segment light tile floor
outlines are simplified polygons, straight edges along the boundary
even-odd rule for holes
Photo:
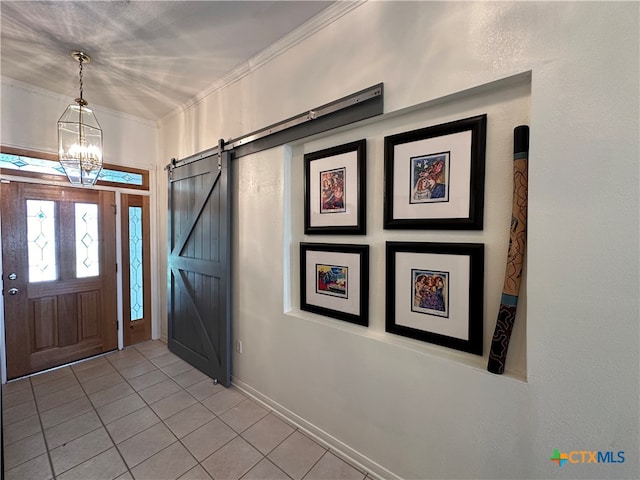
[[[371,480],[366,474],[353,467],[272,412],[258,404],[234,387],[224,388],[173,354],[160,341],[150,341],[129,348],[41,374],[11,382],[3,386],[3,402],[5,479],[43,480],[47,479],[110,480],[238,479],[329,480],[336,479]]]

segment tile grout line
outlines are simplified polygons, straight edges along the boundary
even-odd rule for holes
[[[160,416],[153,409],[152,404],[148,402],[143,396],[139,394],[139,391],[134,388],[128,381],[132,379],[127,379],[123,377],[125,382],[130,386],[139,397],[146,406],[135,411],[138,411],[144,408],[148,408],[157,416],[160,421],[159,423],[163,424],[164,427],[167,428],[176,439],[176,442],[174,442],[157,452],[141,461],[133,467],[129,468],[128,464],[123,460],[129,472],[133,478],[135,478],[133,474],[132,469],[141,464],[152,458],[163,451],[176,443],[180,443],[191,456],[195,461],[198,466],[201,463],[196,459],[188,448],[182,442],[169,427],[165,422],[165,419],[160,418]],[[149,362],[154,365],[155,369],[163,373],[170,380],[178,386],[182,390],[186,392],[186,390],[174,380],[171,376],[166,374],[162,369],[162,368],[155,364],[152,359],[148,357],[142,352],[133,346],[130,347],[133,348],[140,354],[145,358],[145,360]],[[157,424],[154,424],[144,429],[130,437],[119,443],[122,443],[154,427]],[[150,385],[142,389],[150,388],[166,380],[162,380],[162,381],[152,385]],[[143,375],[150,373],[154,370],[147,372],[132,378],[136,378]],[[116,443],[112,440],[116,448],[121,456],[120,451]],[[115,366],[114,368],[120,373],[120,372]],[[167,398],[171,395],[166,396],[162,398]],[[180,475],[183,475],[188,472],[184,472],[184,473]],[[218,418],[216,414],[214,418]],[[166,352],[169,352],[168,347]],[[179,411],[175,414],[180,413]],[[176,363],[175,361],[171,363]],[[130,413],[135,413],[134,411]],[[162,399],[157,400],[161,401]],[[204,409],[205,408],[203,404]],[[120,417],[123,418],[125,417]],[[106,425],[105,428],[106,430]]]
[[[102,427],[109,438],[113,446],[118,454],[121,458],[125,467],[129,473],[133,476],[130,471],[127,464],[121,454],[115,442],[103,421],[95,406],[91,400],[84,387],[77,376],[75,371],[72,368],[72,372],[79,384],[82,390],[85,394],[94,412],[98,418]],[[65,472],[69,471],[86,462],[95,458],[110,449],[107,449],[95,455],[72,467],[65,471]],[[107,359],[108,364],[112,366],[111,362]],[[124,379],[118,370],[116,369],[119,375]],[[96,429],[91,432],[98,430]],[[81,438],[80,436],[76,438]],[[117,475],[121,476],[122,474]]]
[[[72,370],[73,373],[86,396],[90,403],[93,410],[96,414],[102,426],[105,430],[110,439],[113,444],[113,448],[115,448],[122,460],[129,473],[131,473],[131,471],[127,463],[120,452],[118,445],[113,438],[107,428],[107,424],[105,424],[102,418],[97,410],[100,407],[96,407],[90,397],[86,392],[83,385],[77,377],[76,372]],[[113,420],[114,421],[109,423],[112,423],[116,421],[140,410],[147,407],[151,406],[140,396],[138,391],[133,388],[133,387],[124,376],[122,376],[121,372],[112,363],[107,357],[106,359],[110,366],[114,368],[116,372],[122,378],[123,382],[117,382],[120,383],[126,383],[133,389],[135,394],[139,396],[140,399],[144,402],[145,406],[141,407],[138,409],[133,411],[128,414]],[[92,393],[91,395],[95,394],[112,387],[114,385],[107,387],[103,389],[93,392]],[[101,406],[105,406],[122,399],[122,398],[126,398],[127,394],[125,397],[118,398],[114,400],[113,401]],[[86,460],[85,461],[85,462],[92,459],[104,452],[101,452]],[[106,374],[102,375],[99,375],[95,377],[88,380],[92,380],[95,378],[99,378],[102,376],[108,375]],[[104,355],[108,357],[108,353]],[[140,375],[137,375],[140,376],[144,375],[144,373]],[[143,431],[136,433],[137,436],[137,434],[142,432]],[[149,428],[142,430],[145,431]],[[157,365],[155,369],[158,369]],[[136,377],[131,377],[133,378],[137,378],[137,376]],[[150,387],[154,385],[150,385],[149,387]],[[109,352],[109,353],[113,353],[114,352]],[[140,352],[136,349],[136,351]],[[142,353],[140,354],[144,356]],[[79,438],[81,437],[77,437],[75,438]],[[71,468],[75,468],[75,465],[74,467]],[[93,430],[94,431],[98,429]],[[131,347],[134,348],[136,347]],[[90,433],[92,432],[87,432]]]
[[[321,439],[315,440],[313,434],[304,428],[299,426],[282,413],[270,407],[267,403],[261,400],[257,397],[253,395],[245,393],[247,397],[259,405],[269,409],[274,416],[288,425],[293,428],[309,440],[323,448],[327,452],[329,452],[359,473],[363,475],[363,480],[374,480],[374,477],[370,477],[370,472],[360,467],[353,464],[342,456],[339,451],[335,449],[326,442],[321,441]],[[244,393],[244,389],[238,387],[239,390]],[[310,471],[305,473],[305,476],[309,474]],[[325,456],[324,453],[321,458]]]
[[[120,369],[113,365],[113,364],[109,358],[106,358],[109,363],[123,379],[123,382],[128,384],[134,391],[134,392],[141,400],[145,406],[141,407],[138,409],[131,412],[124,416],[114,420],[109,423],[112,423],[138,411],[148,407],[154,414],[159,417],[160,423],[163,423],[168,429],[168,427],[164,422],[164,420],[160,418],[151,406],[151,404],[146,401],[139,393],[139,391],[134,388],[128,381],[152,372],[153,370],[149,371],[128,379],[123,376]],[[93,404],[93,402],[91,402],[95,410],[97,415],[105,429],[115,448],[122,459],[124,464],[128,471],[133,478],[133,473],[121,453],[117,443],[115,441],[111,435],[104,422],[102,418]],[[145,360],[150,362],[154,367],[154,369],[160,371],[167,376],[169,380],[173,381],[176,385],[182,389],[182,387],[173,380],[173,378],[168,375],[158,366],[153,362],[151,358],[148,357],[134,346],[129,347],[133,349],[138,353],[143,356]],[[122,443],[134,437],[139,434],[144,432],[155,426],[156,424],[151,426],[144,429],[139,432],[128,438],[119,443]],[[138,463],[136,466],[151,458],[161,452],[157,452]],[[147,386],[141,390],[152,387],[162,382],[160,382]],[[172,445],[180,441],[176,436],[177,441],[164,448],[167,448]],[[114,402],[126,397],[127,396],[114,400]],[[174,436],[173,432],[169,429]],[[121,351],[120,349],[116,351]],[[159,399],[159,401],[163,399]],[[165,449],[159,450],[161,451]],[[98,393],[99,392],[93,392]],[[164,381],[166,380],[161,380]],[[106,387],[109,388],[111,387]],[[165,398],[167,397],[162,397]]]
[[[166,419],[163,419],[159,417],[157,418],[160,418],[160,422],[176,437],[177,441],[166,447],[165,448],[165,449],[172,445],[176,443],[180,443],[180,444],[189,454],[195,460],[196,464],[195,466],[190,469],[186,472],[184,472],[181,476],[185,474],[189,471],[197,466],[200,466],[209,476],[209,473],[207,469],[202,465],[202,462],[223,448],[236,438],[240,436],[241,435],[233,430],[233,428],[226,424],[222,418],[217,414],[212,411],[201,402],[221,392],[216,392],[200,400],[194,397],[188,392],[187,388],[186,388],[179,384],[174,380],[172,376],[166,374],[162,368],[162,367],[157,366],[152,360],[153,359],[148,358],[144,353],[140,352],[149,361],[154,364],[158,370],[162,372],[172,381],[183,391],[190,395],[191,396],[195,399],[197,403],[193,405],[199,404],[208,411],[211,412],[214,416],[214,418],[208,422],[198,427],[191,432],[187,434],[182,438],[178,438],[178,437],[171,429],[166,423],[165,420],[185,410],[190,407],[187,407],[175,413]],[[236,433],[236,436],[226,442],[213,452],[209,455],[206,456],[202,461],[198,460],[185,444],[182,442],[183,438],[203,427],[205,425],[206,425],[211,422],[216,419],[220,420],[223,424],[227,425],[235,433]],[[156,413],[151,406],[151,404],[148,404],[146,400],[145,399],[141,397],[143,401],[154,413]],[[163,448],[161,451],[142,461],[140,464],[156,455],[164,450]],[[176,356],[179,360],[183,360],[181,359],[176,354]],[[167,347],[167,351],[170,353],[174,353],[169,351]],[[172,365],[170,364],[166,365],[165,366],[165,367],[169,365]],[[196,368],[192,366],[191,366],[191,368]],[[171,362],[174,363],[178,363],[176,362]],[[229,410],[225,410],[225,412],[227,411]],[[210,377],[206,377],[209,378],[210,380]],[[163,397],[166,398],[168,397]],[[234,407],[229,407],[232,408]]]
[[[85,396],[89,402],[93,411],[96,415],[105,431],[109,437],[113,445],[113,448],[115,448],[122,460],[128,472],[133,476],[132,472],[127,463],[122,456],[118,448],[116,443],[106,427],[101,417],[91,399],[89,395],[86,391],[76,372],[71,366],[82,363],[85,361],[90,361],[96,358],[105,357],[110,353],[114,352],[107,352],[102,354],[91,357],[89,359],[85,359],[52,369],[48,370],[49,371],[63,370],[65,368],[69,368],[78,385],[81,389]],[[41,430],[40,432],[42,436],[45,447],[46,452],[51,470],[52,478],[55,480],[57,477],[53,464],[51,455],[51,451],[46,437],[45,430],[42,420],[40,409],[38,404],[34,386],[31,380],[32,375],[26,377],[29,383],[29,388],[31,392],[36,410],[36,413]],[[63,474],[92,459],[98,456],[108,450],[100,452],[85,460],[76,465],[75,465],[60,473]],[[109,359],[105,358],[107,362],[123,380],[125,382],[132,388],[133,388],[129,383],[122,375],[120,371],[115,367],[113,365]],[[70,418],[56,425],[51,426],[50,428],[57,426],[79,417],[86,413],[83,413]],[[96,431],[101,427],[97,428],[77,437],[72,438],[68,441],[78,440],[77,439],[83,436]],[[153,364],[156,369],[162,371],[160,367],[159,367],[148,358],[143,353],[136,349],[136,351],[145,357],[149,361]],[[22,465],[38,457],[37,456],[25,461],[8,469],[7,471]],[[114,372],[112,372],[101,374],[86,380],[88,381],[102,377]],[[43,382],[41,385],[52,382],[58,381],[61,379],[54,379],[47,381]],[[144,398],[140,397],[145,404],[146,405],[151,408]],[[107,387],[92,393],[96,393],[111,387]],[[47,411],[57,408],[57,406],[46,410]],[[64,389],[60,389],[53,392],[50,392],[51,394]],[[178,387],[182,388],[178,383],[174,381]],[[167,375],[167,377],[173,381],[171,377]],[[139,391],[134,390],[137,395]],[[159,420],[163,423],[165,422],[162,419]],[[66,403],[60,404],[62,405],[67,404]],[[113,401],[120,400],[117,399]],[[150,387],[154,385],[150,385]]]
[[[253,467],[246,472],[240,477],[239,476],[238,480],[242,480],[243,479],[260,463],[264,460],[265,460],[275,467],[275,468],[281,472],[289,479],[293,480],[293,477],[292,477],[276,464],[269,458],[265,455],[262,460],[254,465]]]
[[[265,408],[266,414],[262,416],[238,432],[233,428],[231,424],[224,420],[222,416],[237,406],[246,401],[254,401],[251,397],[247,396],[241,391],[238,391],[243,395],[244,399],[232,405],[218,415],[203,404],[204,401],[220,393],[225,390],[218,391],[199,399],[186,389],[202,381],[213,380],[205,374],[206,379],[184,386],[177,382],[174,378],[187,371],[172,376],[166,373],[163,369],[177,362],[172,362],[161,367],[156,364],[153,359],[165,354],[155,355],[152,359],[132,345],[131,348],[154,366],[153,370],[149,371],[128,379],[124,377],[120,369],[114,365],[112,360],[108,358],[109,355],[119,351],[119,350],[100,355],[106,357],[107,364],[115,370],[115,371],[129,387],[133,388],[135,394],[141,399],[144,406],[114,420],[110,423],[114,422],[147,407],[158,417],[159,423],[169,430],[176,439],[176,441],[138,463],[137,466],[156,456],[164,450],[178,443],[184,448],[195,461],[195,465],[180,475],[185,475],[189,471],[198,466],[208,474],[210,472],[202,465],[206,460],[239,437],[259,453],[260,459],[254,464],[243,474],[239,478],[243,478],[260,463],[265,459],[272,465],[284,474],[288,478],[293,478],[273,461],[269,456],[272,453],[296,432],[298,432],[308,438],[298,427],[280,418],[277,412],[269,408]],[[174,413],[165,419],[161,418],[155,411],[152,406],[129,382],[134,379],[157,370],[161,372],[179,388],[177,392],[158,399],[154,404],[179,393],[185,393],[194,398],[195,403],[184,408]],[[196,458],[183,442],[183,438],[189,435],[217,418],[235,433],[234,437],[219,447],[200,461]],[[250,429],[270,414],[274,415],[276,419],[282,421],[293,430],[273,447],[268,450],[266,454],[261,451],[254,445],[243,435]],[[170,428],[166,421],[174,416],[195,405],[199,405],[213,414],[214,418],[180,438]],[[113,446],[123,462],[127,473],[133,477],[132,468],[129,467],[107,427],[104,421],[98,412],[97,408],[87,393],[75,370],[71,366],[81,362],[75,362],[74,364],[70,364],[71,372],[85,396],[88,400],[92,410],[98,417],[101,426],[107,434]],[[56,475],[53,465],[50,448],[45,435],[45,431],[35,393],[35,388],[29,379],[29,385],[34,401],[49,463],[54,480]],[[322,455],[311,465],[301,478],[304,479],[313,469],[331,450],[322,445],[318,444],[324,451]],[[103,451],[60,473],[65,473],[83,464],[104,453]],[[86,380],[90,381],[115,372],[108,372]],[[156,425],[155,424],[139,432],[138,432],[130,438],[140,434]],[[371,480],[366,472],[359,472],[364,474],[363,480]],[[165,345],[166,353],[171,353],[176,356],[178,360],[183,360],[169,350]],[[127,395],[106,404],[107,405],[127,397]],[[93,430],[71,440],[74,440],[82,436],[95,431],[100,427]],[[154,349],[149,349],[149,353],[153,354],[159,350]],[[152,387],[165,380],[152,385],[147,386],[141,390]],[[92,393],[94,394],[111,387],[110,386]],[[78,417],[79,415],[66,420],[65,422]],[[131,366],[123,366],[123,370]],[[118,477],[125,474],[123,471]],[[314,440],[310,438],[312,442],[317,443]],[[49,383],[44,381],[43,385]],[[265,407],[257,403],[258,406]],[[190,368],[194,368],[190,364]]]
[[[224,422],[219,416],[206,407],[202,402],[202,401],[194,397],[188,392],[186,388],[182,387],[182,385],[178,384],[171,376],[166,374],[162,368],[158,366],[149,358],[143,353],[139,352],[149,361],[156,366],[157,369],[163,373],[179,387],[188,394],[192,396],[196,400],[197,404],[199,404],[208,411],[214,415],[213,419],[200,426],[191,432],[185,435],[183,438],[194,432],[200,428],[216,419],[219,419]],[[183,444],[183,439],[178,437],[165,422],[166,419],[163,419],[158,416],[162,424],[176,437],[177,441],[166,447],[165,449],[176,443],[180,443],[180,444],[189,454],[195,460],[196,464],[195,466],[180,475],[181,476],[185,475],[189,471],[197,466],[199,466],[209,475],[208,471],[202,464],[200,460],[199,461],[184,443]],[[216,451],[212,452],[211,455],[212,455],[232,441],[234,439],[231,439],[223,445],[219,447]],[[143,401],[153,412],[157,415],[151,406],[145,399],[141,397]],[[143,463],[154,456],[163,451],[164,449],[160,450],[160,451],[148,458],[139,463],[138,465]],[[209,398],[216,394],[221,392],[216,392],[208,396],[203,399]],[[186,407],[187,408],[173,414],[175,415],[190,407]],[[210,456],[210,455],[204,458],[203,461]],[[167,346],[167,351],[170,352],[170,351]],[[167,419],[172,417],[173,415],[167,418]],[[235,435],[239,437],[239,434]],[[176,355],[177,358],[181,359]],[[177,363],[176,361],[172,363]],[[194,368],[193,366],[190,367]]]
[[[205,397],[201,400],[196,398],[187,390],[188,386],[184,387],[176,382],[172,376],[166,374],[163,369],[155,364],[152,359],[148,358],[143,352],[139,352],[149,361],[155,365],[157,369],[163,372],[171,380],[183,391],[193,397],[197,402],[193,405],[199,404],[208,411],[214,415],[213,419],[200,426],[191,432],[188,433],[185,437],[194,432],[200,428],[218,418],[222,423],[228,427],[236,434],[233,438],[221,445],[221,446],[201,460],[198,460],[189,449],[183,442],[183,438],[178,438],[173,432],[167,424],[165,420],[185,410],[190,407],[185,407],[185,408],[175,413],[166,419],[163,419],[159,417],[162,424],[171,431],[172,434],[177,437],[177,442],[175,442],[156,453],[150,457],[140,462],[140,464],[156,455],[175,443],[179,443],[192,457],[196,461],[196,465],[201,467],[208,475],[209,473],[208,471],[202,464],[204,461],[226,446],[238,437],[245,441],[255,449],[260,454],[262,458],[246,472],[242,475],[244,476],[261,461],[268,457],[261,452],[253,445],[241,435],[241,433],[235,431],[231,425],[230,425],[221,418],[221,415],[225,413],[230,410],[241,402],[233,405],[219,415],[212,411],[203,404],[202,401],[212,397],[215,395],[220,393],[221,391],[217,392]],[[247,430],[260,421],[263,417],[260,418],[243,430],[243,432]],[[145,399],[141,397],[143,401],[151,410],[155,412],[152,407]],[[294,432],[290,432],[292,433],[280,442],[281,443],[289,437]],[[279,444],[270,451],[270,452],[277,448],[280,444]],[[214,380],[207,376],[209,380],[213,381]],[[272,412],[269,409],[267,415]],[[278,466],[274,464],[278,469],[282,471]],[[182,360],[177,355],[175,356],[180,360]],[[250,400],[249,398],[245,396],[245,399]],[[174,353],[169,351],[167,347],[167,351],[170,353]],[[290,478],[285,472],[282,472]],[[195,383],[191,385],[194,385],[199,382],[195,382]],[[192,369],[196,367],[191,366]],[[142,430],[144,431],[149,430],[148,429]],[[167,364],[166,366],[170,365],[172,364]],[[183,475],[188,472],[184,472]],[[143,433],[139,432],[136,434]],[[175,361],[171,363],[176,363]],[[167,396],[163,398],[168,398]]]
[[[129,382],[129,380],[142,376],[153,371],[147,372],[128,379],[123,376],[118,368],[114,366],[107,357],[107,360],[116,370],[122,377],[125,383],[134,390],[135,394],[141,399],[145,406],[142,407],[120,418],[123,418],[131,414],[139,411],[144,408],[148,408],[157,416],[161,423],[165,424],[164,423],[163,419],[160,418],[143,396],[139,394],[139,391],[134,388]],[[106,431],[112,441],[126,468],[131,477],[135,479],[133,474],[132,469],[141,464],[161,452],[165,449],[178,442],[174,442],[157,452],[141,461],[137,464],[132,467],[129,466],[119,449],[117,444],[111,435],[103,421],[103,423]],[[138,350],[135,346],[131,346],[134,350],[144,357],[144,359],[154,365],[155,369],[159,370],[164,374],[160,367],[159,367],[150,359],[142,352]],[[154,427],[157,424],[154,424],[136,433],[130,437],[121,441],[120,444]],[[149,388],[160,383],[159,381],[158,383],[144,387],[142,390]],[[176,441],[181,441],[177,437],[176,435]],[[174,380],[172,378],[167,375],[170,380]],[[102,423],[102,419],[98,413],[98,415]],[[117,419],[110,423],[112,423],[120,419]],[[169,429],[174,436],[173,432]],[[168,427],[165,425],[166,429]]]
[[[29,387],[24,389],[30,389],[35,409],[35,414],[27,417],[24,419],[37,415],[38,423],[41,429],[39,433],[42,435],[43,441],[51,470],[52,478],[55,480],[56,476],[54,470],[48,442],[46,437],[44,423],[43,425],[41,413],[44,413],[57,407],[50,408],[41,412],[34,386],[31,378],[36,375],[31,374],[21,378],[27,380]],[[11,470],[27,463],[28,462],[33,460],[43,454],[40,454],[8,469],[5,466],[5,471]],[[47,371],[64,370],[68,365],[53,368]],[[57,381],[61,379],[54,379],[42,383],[39,385],[44,385],[47,383]],[[49,393],[54,393],[64,389],[60,389]],[[80,415],[76,415],[70,419],[76,418]],[[8,446],[18,442],[17,441],[7,445]],[[37,435],[35,433],[29,436]],[[25,440],[23,439],[18,440],[18,441]],[[12,423],[18,423],[17,421]],[[48,428],[54,427],[52,426]],[[28,436],[24,438],[30,437]]]
[[[326,456],[329,451],[329,449],[325,449],[325,451],[307,471],[301,478],[301,480],[304,480],[306,477],[321,460]]]
[[[284,422],[288,425],[294,430],[291,432],[276,445],[272,448],[271,448],[267,454],[262,453],[259,449],[241,434],[246,431],[270,414],[275,413],[273,410],[264,408],[268,413],[248,426],[241,432],[236,432],[231,425],[226,422],[222,417],[222,415],[241,403],[246,400],[253,401],[251,398],[243,394],[245,400],[237,403],[231,406],[219,415],[213,412],[209,409],[203,404],[202,405],[202,400],[212,397],[221,392],[217,392],[206,397],[201,400],[196,399],[202,406],[213,413],[215,417],[221,421],[233,431],[236,433],[236,436],[221,446],[201,461],[196,460],[197,464],[201,466],[205,471],[205,472],[209,473],[207,469],[201,463],[219,451],[238,437],[245,441],[260,454],[262,458],[257,462],[246,472],[239,478],[245,477],[257,464],[266,459],[268,461],[285,474],[288,478],[293,478],[267,456],[274,451],[290,437],[296,432],[297,432],[303,435],[311,441],[319,446],[324,449],[324,452],[319,458],[304,474],[301,478],[302,480],[329,451],[330,450],[314,441],[306,435],[297,427],[291,425],[287,422]],[[182,439],[178,438],[178,442],[180,442],[187,451],[193,456],[189,449],[182,443]],[[187,389],[178,384],[178,386],[188,393]],[[160,419],[163,424],[169,428],[164,421],[167,419]],[[156,368],[162,370],[161,366]],[[169,376],[172,380],[174,378]],[[153,361],[150,358],[149,361]],[[189,408],[188,406],[184,409]],[[179,411],[175,414],[180,413]],[[151,408],[151,405],[148,406]],[[201,428],[201,426],[197,428]]]
[[[293,427],[293,431],[286,435],[278,444],[271,448],[267,454],[263,454],[260,452],[263,456],[263,459],[267,460],[271,463],[288,477],[293,480],[293,478],[271,459],[267,456],[272,453],[298,430],[298,427]],[[250,441],[242,437],[246,441],[253,447],[257,449]],[[241,478],[247,475],[251,470],[247,471]],[[260,420],[251,425],[252,426],[256,424]],[[243,431],[245,431],[252,427],[249,427]],[[256,466],[254,465],[252,469]]]
[[[267,414],[257,420],[248,426],[240,432],[236,432],[230,424],[225,421],[222,417],[222,415],[241,403],[246,400],[255,401],[250,397],[243,394],[246,399],[233,405],[227,409],[219,415],[213,412],[214,416],[220,420],[226,425],[230,428],[236,433],[236,437],[230,440],[206,457],[201,461],[196,460],[197,464],[201,466],[205,471],[205,472],[209,473],[207,469],[201,463],[210,457],[230,443],[236,438],[239,437],[246,442],[259,453],[262,457],[259,461],[254,464],[250,469],[237,479],[240,480],[246,476],[259,463],[264,460],[268,461],[289,478],[291,479],[293,478],[272,460],[267,456],[272,453],[289,438],[296,432],[300,433],[303,436],[319,446],[324,450],[323,454],[315,461],[303,475],[300,480],[304,480],[304,479],[313,469],[327,454],[331,453],[331,449],[324,446],[318,443],[307,435],[300,428],[296,426],[291,424],[287,421],[280,419],[278,413],[271,409],[265,408]],[[265,454],[261,452],[258,448],[242,435],[245,432],[269,415],[270,414],[274,414],[275,417],[282,421],[294,430],[286,436],[276,445],[272,448]],[[344,462],[359,473],[363,474],[363,480],[371,480],[371,477],[369,477],[368,472],[363,472],[353,466],[347,462]],[[221,392],[216,392],[200,400],[196,398],[197,403],[202,405],[206,409],[209,411],[212,411],[202,404],[202,401],[207,399]],[[178,385],[181,389],[189,394],[187,388],[192,385],[185,387],[179,384]],[[187,447],[182,443],[182,439],[178,438],[178,443],[179,441],[192,456],[193,456]],[[169,428],[169,427],[165,422],[166,419],[160,419],[163,424]],[[190,407],[186,407],[186,408],[175,413],[175,415]],[[164,372],[161,367],[156,367],[160,370]],[[200,426],[193,431],[195,431],[203,426]],[[167,375],[172,380],[174,379],[169,375]],[[206,378],[211,379],[210,376]],[[339,460],[344,461],[338,457]],[[153,362],[150,358],[149,361]],[[258,402],[257,404],[262,407]],[[148,406],[151,408],[151,405]]]
[[[40,415],[40,411],[36,397],[35,390],[30,378],[29,377],[29,382],[32,393],[38,419],[40,426],[44,444],[48,460],[52,478],[55,480],[56,476],[47,440],[44,427],[42,423],[42,419]]]
[[[168,427],[164,422],[164,420],[158,416],[151,406],[143,396],[139,394],[139,391],[134,388],[129,382],[129,380],[142,376],[153,371],[147,372],[128,379],[123,376],[118,368],[114,366],[114,367],[122,377],[125,383],[134,390],[135,394],[141,399],[145,406],[130,413],[124,416],[129,415],[145,408],[149,408],[158,418],[162,424],[164,424],[167,429]],[[176,438],[177,442],[174,442],[171,444],[150,456],[151,457],[146,458],[134,466],[130,468],[119,449],[117,444],[114,440],[105,425],[105,429],[107,433],[111,439],[118,453],[122,459],[124,464],[132,478],[136,479],[133,474],[132,469],[141,464],[161,452],[166,448],[180,441],[176,435],[169,429],[169,430]],[[144,359],[152,364],[156,370],[160,371],[173,381],[173,379],[168,375],[159,367],[148,357],[142,352],[133,345],[129,347],[133,349],[138,353],[144,357]],[[148,430],[156,425],[154,424],[126,439],[121,442],[122,443]],[[148,386],[142,389],[143,390],[151,387],[160,383],[160,382]],[[107,357],[107,361],[113,366],[113,365]],[[193,456],[189,450],[187,448],[188,453]],[[100,419],[102,423],[102,418],[98,415]],[[175,381],[174,383],[180,387]],[[193,458],[197,463],[197,459]]]

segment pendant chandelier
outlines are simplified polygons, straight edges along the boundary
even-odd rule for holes
[[[83,97],[83,63],[90,63],[90,56],[78,50],[70,53],[74,59],[79,62],[79,85],[80,97],[75,99],[76,104],[70,104],[60,118],[58,122],[58,135],[59,161],[72,185],[89,186],[94,185],[102,168],[102,130],[92,110],[88,107],[88,103]]]

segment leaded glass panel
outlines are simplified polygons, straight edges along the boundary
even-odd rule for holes
[[[100,272],[99,263],[98,211],[98,204],[75,203],[75,210],[76,255],[76,277],[79,278],[98,276]]]
[[[14,170],[44,174],[66,176],[64,170],[59,162],[51,160],[41,159],[23,156],[4,153],[0,153],[0,168]],[[143,177],[141,174],[103,168],[98,176],[98,180],[101,180],[129,185],[143,185]]]
[[[33,200],[27,200],[27,230],[28,260],[29,282],[40,282],[57,280],[56,250],[55,225],[55,202],[51,201]]]
[[[142,207],[129,207],[129,252],[130,274],[130,299],[131,321],[143,319],[144,306],[143,299],[143,287],[142,240]]]

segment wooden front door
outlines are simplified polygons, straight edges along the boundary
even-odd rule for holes
[[[7,377],[11,379],[60,365],[117,348],[117,321],[115,227],[115,197],[113,192],[12,182],[0,184],[4,307],[7,362]]]
[[[229,172],[229,153],[225,152],[220,156],[212,155],[192,163],[174,168],[170,173],[169,202],[169,312],[168,345],[170,350],[223,385],[228,386],[230,382],[230,347],[231,307],[230,274],[231,246]]]

